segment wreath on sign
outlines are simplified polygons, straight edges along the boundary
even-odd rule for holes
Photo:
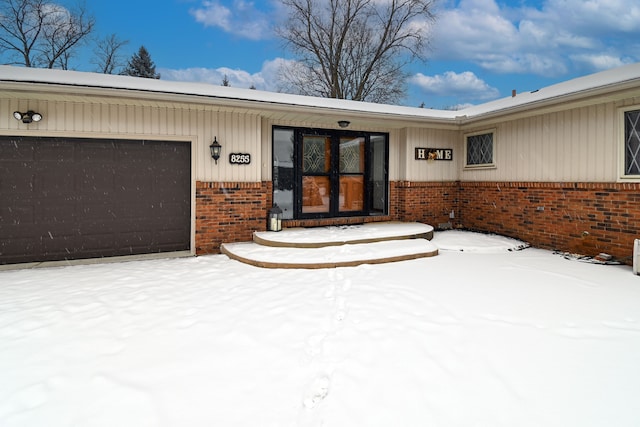
[[[433,161],[437,159],[438,158],[438,154],[437,151],[430,151],[427,156],[427,160],[429,161]]]

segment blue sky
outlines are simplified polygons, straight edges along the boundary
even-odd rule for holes
[[[534,90],[561,81],[634,62],[640,61],[640,2],[633,0],[440,0],[436,4],[437,20],[431,29],[432,41],[427,63],[415,63],[407,70],[410,74],[408,94],[402,105],[444,108],[480,103],[508,96],[514,88],[519,92]],[[254,85],[257,89],[275,91],[279,64],[292,58],[272,29],[285,15],[278,0],[157,0],[153,2],[130,0],[88,0],[86,6],[97,19],[96,35],[117,34],[119,38],[129,40],[126,50],[127,58],[142,45],[148,49],[163,79],[209,82],[220,85],[225,74],[233,87],[249,87]],[[93,65],[77,63],[75,69],[92,71]],[[71,5],[71,1],[61,0],[62,5]]]

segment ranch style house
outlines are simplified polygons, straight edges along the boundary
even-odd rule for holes
[[[456,111],[435,110],[310,97],[212,85],[69,71],[0,66],[0,265],[142,254],[191,255],[220,253],[221,243],[251,241],[253,232],[267,230],[267,217],[274,204],[282,210],[284,228],[358,224],[381,221],[423,222],[440,229],[457,228],[496,233],[527,241],[532,246],[593,256],[603,252],[630,263],[634,240],[640,236],[640,62],[576,79]]]

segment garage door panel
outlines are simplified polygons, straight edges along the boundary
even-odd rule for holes
[[[83,250],[88,251],[100,252],[104,252],[109,250],[114,247],[115,243],[115,238],[112,234],[104,233],[102,234],[88,234],[84,236],[83,243]]]
[[[76,159],[85,164],[94,164],[100,166],[106,163],[111,163],[114,161],[115,151],[114,152],[115,144],[112,142],[101,142],[93,140],[85,140],[83,144],[79,145],[76,149]]]
[[[166,173],[153,177],[154,181],[154,188],[158,189],[158,191],[162,191],[168,194],[172,194],[175,192],[189,191],[189,188],[185,188],[184,182],[190,182],[190,175],[183,173],[179,173],[175,171],[169,171]]]
[[[0,253],[4,261],[5,258],[9,262],[22,262],[21,260],[24,256],[24,252],[32,252],[38,250],[39,243],[34,242],[30,235],[22,238],[14,237],[4,237],[0,239]]]
[[[77,201],[72,193],[54,192],[47,192],[45,197],[34,202],[34,211],[35,215],[34,220],[34,224],[46,224],[67,223],[72,224],[77,222]]]
[[[91,167],[84,167],[80,169],[78,173],[79,185],[79,190],[83,193],[94,193],[109,192],[115,190],[115,172],[112,167],[109,166],[97,164]]]
[[[65,168],[60,163],[55,165],[47,165],[47,167],[40,167],[35,171],[34,190],[37,191],[55,191],[74,192],[76,189],[75,180],[76,172]]]
[[[30,161],[34,160],[35,151],[33,146],[20,143],[21,138],[13,138],[9,137],[6,141],[6,143],[0,144],[0,159],[6,162],[9,161]]]
[[[34,206],[28,198],[22,198],[18,200],[4,197],[2,205],[0,205],[0,222],[9,226],[23,224],[21,225],[34,224]]]
[[[96,202],[81,202],[81,212],[78,216],[83,223],[87,222],[92,224],[108,222],[112,222],[115,216],[113,202],[109,203],[110,199]]]
[[[131,141],[12,137],[0,137],[0,197],[3,202],[0,208],[0,263],[22,262],[97,257],[185,250],[190,249],[191,183],[191,159],[190,144],[166,141]],[[163,162],[153,162],[154,158],[162,158]]]
[[[186,210],[184,206],[178,202],[168,201],[159,202],[159,203],[153,207],[153,213],[158,217],[166,218],[164,220],[169,220],[173,218],[178,218],[182,217],[186,214]]]
[[[29,193],[33,191],[35,174],[32,162],[1,162],[4,164],[0,166],[0,194],[7,196],[25,193]]]
[[[153,184],[154,180],[150,173],[140,172],[138,168],[132,168],[124,169],[115,174],[114,181],[114,188],[124,192],[139,192],[144,189],[153,190]]]
[[[35,144],[35,155],[34,159],[36,162],[51,163],[73,163],[75,160],[75,146],[68,144],[61,140],[49,140],[49,142],[43,141],[40,143]]]

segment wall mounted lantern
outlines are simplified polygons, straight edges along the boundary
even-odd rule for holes
[[[214,135],[214,140],[211,144],[210,146],[211,156],[215,161],[217,165],[217,161],[220,157],[221,149],[221,144],[218,142],[216,137]]]
[[[13,112],[13,117],[17,120],[21,121],[26,124],[32,123],[33,122],[37,122],[41,121],[43,117],[42,114],[29,110],[29,111],[22,113],[18,111]]]
[[[269,210],[267,218],[267,231],[282,231],[282,222],[283,212],[281,208],[275,203],[272,208]]]
[[[342,128],[346,128],[350,125],[350,121],[344,120],[340,120],[339,122],[338,120],[338,125]]]

